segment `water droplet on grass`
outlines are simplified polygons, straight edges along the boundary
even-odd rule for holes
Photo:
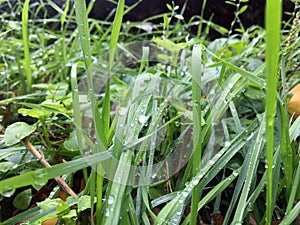
[[[113,204],[115,199],[114,198],[114,197],[110,195],[108,198],[108,203],[109,205]]]
[[[139,115],[138,119],[139,123],[144,124],[147,122],[148,117],[144,115]]]
[[[193,185],[197,185],[199,182],[199,180],[197,179],[193,179],[192,182]]]
[[[236,171],[234,171],[233,174],[233,176],[238,176],[239,173]]]
[[[182,192],[182,194],[185,198],[186,197],[190,194],[187,192]]]
[[[4,197],[8,197],[6,198],[10,197],[14,194],[15,190],[13,187],[9,186],[5,186],[4,191],[0,194],[4,196]]]
[[[129,108],[123,107],[121,107],[119,111],[119,115],[123,116],[124,115],[127,113],[128,109]]]
[[[227,148],[231,146],[231,142],[230,141],[226,141],[225,140],[224,147],[228,147]]]

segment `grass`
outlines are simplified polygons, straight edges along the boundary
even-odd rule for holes
[[[170,13],[154,16],[165,21],[149,34],[138,28],[144,23],[122,23],[123,15],[130,11],[123,0],[118,2],[114,22],[90,20],[87,15],[92,5],[86,7],[83,0],[75,0],[75,15],[68,0],[66,8],[61,9],[52,2],[48,3],[59,12],[54,18],[28,19],[27,15],[35,12],[28,1],[14,7],[15,13],[22,12],[22,24],[8,14],[1,14],[0,46],[1,92],[2,140],[0,144],[0,170],[1,224],[41,224],[46,221],[55,224],[252,224],[298,224],[300,211],[299,200],[300,161],[299,148],[299,118],[291,119],[286,107],[290,97],[288,92],[299,80],[297,56],[299,49],[297,17],[288,25],[281,29],[281,10],[280,1],[267,1],[266,18],[266,29],[254,26],[246,30],[241,26],[240,33],[214,40],[204,36],[209,29],[226,30],[193,17],[189,22],[183,21],[175,5],[169,5]],[[204,30],[194,35],[188,31],[193,24]],[[244,11],[239,2],[236,6],[239,12],[233,22],[237,21]],[[51,30],[49,25],[59,24],[60,29]],[[178,37],[171,35],[180,30],[183,34]],[[11,2],[1,1],[2,6]]]

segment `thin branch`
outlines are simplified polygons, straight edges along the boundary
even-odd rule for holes
[[[31,143],[28,139],[25,139],[23,140],[26,147],[41,163],[44,167],[48,168],[51,167],[51,166],[44,157]],[[55,180],[63,190],[71,196],[75,197],[73,198],[78,198],[78,196],[69,186],[61,177],[56,177]]]

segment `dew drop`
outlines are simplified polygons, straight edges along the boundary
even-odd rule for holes
[[[238,176],[239,173],[236,171],[234,171],[233,174],[233,176]]]
[[[114,197],[110,195],[108,198],[108,204],[111,205],[114,203]]]
[[[108,217],[109,217],[110,213],[109,209],[106,209],[105,216]]]
[[[185,198],[186,197],[190,194],[187,192],[182,192],[182,194]]]
[[[232,89],[234,85],[233,83],[229,83],[228,86],[229,89]]]
[[[214,165],[215,161],[214,160],[210,160],[206,163],[211,166],[212,165]]]
[[[215,156],[215,158],[219,158],[223,155],[221,153],[217,153]]]
[[[201,173],[199,176],[198,174],[198,179],[202,179],[203,177],[203,175]]]
[[[123,116],[124,115],[128,112],[128,108],[124,107],[121,107],[119,111],[119,115]]]
[[[224,147],[228,147],[227,148],[231,146],[231,142],[230,141],[226,141],[225,140]]]
[[[139,115],[138,119],[139,123],[144,124],[147,122],[148,117],[144,115]]]
[[[199,180],[197,179],[193,179],[192,182],[193,185],[197,185],[199,182]]]
[[[4,190],[1,194],[5,197],[7,197],[7,198],[12,196],[14,194],[15,190],[14,188],[9,186],[5,186]]]

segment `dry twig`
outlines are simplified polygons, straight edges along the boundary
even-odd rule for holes
[[[28,139],[24,139],[24,143],[27,149],[40,161],[43,166],[47,168],[51,167],[51,166],[44,157],[31,143]],[[69,195],[75,197],[73,198],[78,198],[78,196],[69,186],[61,177],[56,177],[55,180],[65,192],[69,194]]]

